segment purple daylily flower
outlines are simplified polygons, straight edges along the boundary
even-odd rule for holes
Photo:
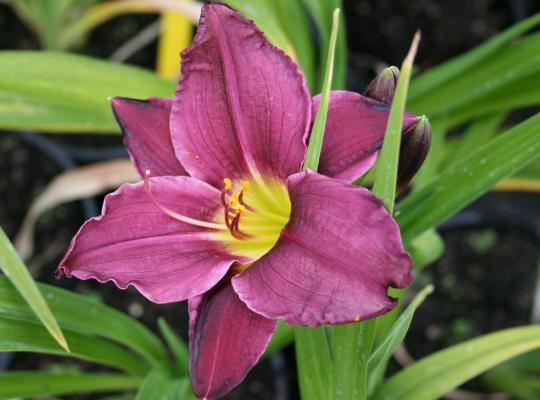
[[[332,92],[319,172],[301,171],[309,131],[319,100],[311,99],[299,69],[288,56],[268,42],[254,24],[221,3],[204,5],[198,30],[192,46],[183,53],[182,77],[173,100],[153,98],[147,101],[113,98],[112,104],[133,163],[144,178],[144,182],[124,185],[105,199],[102,215],[87,221],[77,233],[59,267],[57,275],[114,282],[120,289],[132,285],[150,300],[159,304],[189,299],[191,376],[195,395],[207,399],[219,398],[236,386],[259,359],[275,329],[277,319],[300,325],[340,324],[371,318],[391,310],[397,302],[386,294],[389,287],[405,287],[411,280],[411,259],[404,250],[397,225],[381,203],[367,189],[349,184],[373,165],[385,131],[389,106],[349,91]],[[404,120],[404,132],[416,123],[417,118],[407,113]]]

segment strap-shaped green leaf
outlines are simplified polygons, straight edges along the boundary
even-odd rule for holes
[[[515,356],[540,347],[540,326],[536,325],[503,330],[461,343],[431,355],[419,361],[394,375],[382,385],[373,397],[373,400],[436,400],[453,389],[483,372]]]
[[[432,285],[428,285],[423,290],[419,292],[395,322],[391,329],[386,335],[384,339],[375,350],[369,359],[368,366],[370,373],[370,387],[377,385],[379,381],[383,378],[387,364],[395,350],[404,340],[408,331],[414,314],[416,310],[430,293],[432,293],[434,289]]]
[[[413,111],[424,113],[433,118],[446,115],[458,107],[465,107],[478,99],[482,98],[504,87],[508,88],[515,82],[537,76],[540,71],[540,33],[535,33],[526,36],[518,41],[507,45],[486,62],[469,69],[459,76],[416,99],[408,104]],[[466,97],[462,93],[467,93]]]
[[[335,52],[339,22],[340,9],[335,9],[333,15],[333,21],[332,30],[326,62],[325,72],[322,91],[320,101],[311,132],[305,160],[303,170],[310,169],[317,172],[324,135],[329,105],[332,80],[334,69]]]
[[[110,308],[94,299],[44,284],[38,284],[39,289],[47,300],[59,323],[62,328],[88,335],[96,335],[122,344],[139,353],[153,365],[161,364],[166,357],[163,346],[157,337],[142,324],[122,313]],[[38,323],[37,319],[29,307],[11,284],[4,278],[0,276],[0,317]]]
[[[294,47],[296,59],[301,68],[309,89],[313,94],[317,83],[316,82],[315,47],[309,17],[302,6],[301,0],[265,0],[269,7],[275,14],[280,23],[281,28],[289,38]],[[255,2],[260,3],[260,0],[254,0]],[[330,14],[335,7],[329,10]]]
[[[333,400],[348,400],[363,399],[367,394],[367,368],[363,368],[367,366],[369,351],[364,351],[364,347],[366,339],[365,330],[373,327],[369,320],[365,323],[347,324],[334,327],[332,349],[334,365],[333,372]],[[368,333],[373,335],[373,330]]]
[[[78,358],[117,368],[121,369],[136,375],[144,375],[150,367],[140,358],[121,347],[110,342],[90,336],[68,330],[63,331],[70,344],[70,353],[65,352],[50,336],[44,328],[38,324],[19,320],[0,318],[0,351],[12,351],[35,352],[67,356]]]
[[[479,64],[486,59],[494,55],[506,44],[514,38],[526,32],[540,24],[540,13],[539,13],[509,28],[480,46],[437,67],[432,69],[416,78],[411,85],[411,90],[410,99],[413,101],[427,94],[444,83],[449,82],[474,66]]]
[[[328,59],[328,52],[333,24],[332,13],[336,8],[342,9],[342,0],[288,0],[291,1],[301,1],[317,27],[320,44],[320,52],[322,61]],[[340,25],[338,29],[334,65],[335,73],[332,78],[331,88],[335,89],[341,89],[345,87],[347,56],[347,51],[344,19],[341,17]],[[318,74],[318,81],[315,87],[315,93],[323,90],[325,72],[324,65],[320,64]]]
[[[144,99],[153,96],[170,97],[174,92],[174,83],[163,80],[152,72],[137,67],[122,65],[85,56],[63,53],[40,51],[0,51],[0,129],[9,130],[32,130],[41,132],[98,133],[118,133],[119,129],[112,114],[108,97],[117,96]]]
[[[191,386],[188,378],[175,379],[162,370],[157,369],[150,372],[145,379],[135,399],[136,400],[153,400],[157,399],[164,400],[196,400],[191,391]]]
[[[418,47],[420,39],[420,35],[418,31],[414,38],[409,51],[402,64],[396,88],[395,94],[393,98],[390,110],[382,148],[376,166],[376,171],[375,180],[372,193],[383,201],[387,210],[392,214],[393,213],[399,157],[402,129],[409,84],[414,60]]]
[[[67,351],[69,351],[68,344],[54,316],[31,276],[26,267],[20,259],[8,238],[0,226],[0,269],[8,278],[30,308],[35,316],[39,319],[59,345]]]
[[[444,161],[445,161],[441,168],[450,167],[457,162],[467,157],[473,152],[487,143],[494,138],[500,125],[507,116],[503,113],[496,113],[476,120],[469,125],[462,135],[452,141],[447,141],[445,147],[446,149]],[[449,150],[448,146],[453,146]]]
[[[177,373],[181,376],[187,376],[189,373],[189,353],[188,349],[186,345],[176,334],[172,329],[164,318],[158,318],[158,325],[159,329],[169,348],[174,357],[176,365],[178,369]]]
[[[324,327],[312,328],[297,326],[295,329],[295,345],[298,377],[301,395],[302,400],[332,400],[333,378],[332,359],[330,351],[330,345],[328,335]]]
[[[93,3],[97,2],[97,0],[42,0],[38,1],[30,0],[11,0],[9,3],[36,34],[42,47],[50,50],[59,49],[61,40],[66,27],[71,21],[76,20],[79,16],[80,12]]]
[[[432,285],[427,285],[422,291],[417,294],[413,300],[400,316],[384,340],[373,353],[369,360],[370,368],[375,368],[380,364],[386,362],[391,356],[397,347],[404,339],[409,328],[415,311],[430,293],[432,293],[434,289]]]
[[[137,389],[143,380],[140,377],[109,373],[54,372],[9,372],[0,374],[0,399],[27,398],[32,398],[48,396],[55,396],[84,393],[91,393],[120,391],[133,389]]]
[[[484,116],[495,113],[504,113],[516,108],[531,106],[540,104],[540,72],[536,74],[520,79],[488,93],[482,97],[461,107],[458,107],[451,111],[445,116],[448,126],[455,126],[471,119]]]
[[[539,353],[537,350],[526,353],[500,365],[483,374],[481,378],[482,384],[492,390],[505,393],[510,399],[528,400],[537,400],[540,396],[540,382],[538,378],[538,357]],[[528,363],[527,357],[532,361],[532,371],[528,368],[522,369],[520,363],[524,361]]]

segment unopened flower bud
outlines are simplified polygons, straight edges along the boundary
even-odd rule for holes
[[[431,142],[431,126],[427,117],[423,116],[418,118],[418,121],[408,131],[403,134],[400,153],[397,182],[397,189],[398,193],[405,189],[416,173],[420,168],[427,156]]]
[[[386,67],[382,72],[380,72],[377,76],[368,86],[364,92],[364,96],[369,97],[386,104],[390,104],[394,95],[400,71],[396,66]]]

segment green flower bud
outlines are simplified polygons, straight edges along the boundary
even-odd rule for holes
[[[369,97],[386,104],[390,104],[394,95],[400,71],[396,66],[386,67],[382,72],[380,72],[377,76],[368,86],[364,92],[364,96]]]
[[[407,187],[413,177],[420,168],[427,156],[431,142],[431,126],[427,117],[421,116],[413,127],[403,134],[402,139],[398,169],[397,186],[397,191],[400,192]]]

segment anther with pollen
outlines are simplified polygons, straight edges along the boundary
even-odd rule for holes
[[[243,188],[238,197],[238,202],[248,210],[254,212],[257,210],[253,207],[247,204],[244,200],[244,195],[249,189],[249,182],[245,181],[243,185]]]
[[[243,199],[243,194],[249,190],[249,182],[245,181],[242,186],[242,190],[239,192],[235,191],[229,195],[227,200],[227,196],[232,189],[232,182],[229,178],[225,178],[223,181],[225,185],[221,192],[221,201],[224,208],[224,216],[225,224],[228,228],[232,236],[238,239],[246,239],[252,236],[245,233],[240,230],[239,225],[241,217],[245,210],[253,211],[254,209],[246,204]]]

